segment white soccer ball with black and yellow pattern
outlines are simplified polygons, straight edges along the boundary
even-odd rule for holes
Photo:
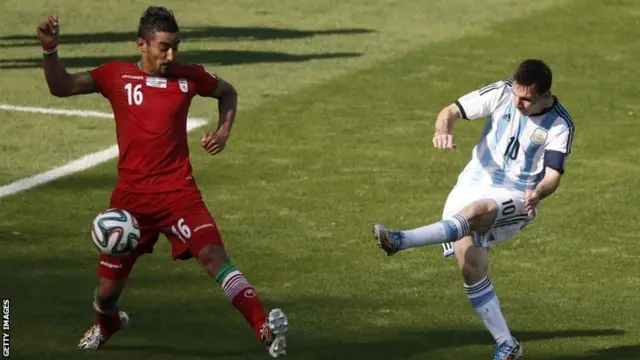
[[[91,233],[93,242],[100,253],[108,256],[119,257],[125,256],[135,250],[138,245],[140,237],[140,232],[137,220],[127,211],[123,209],[110,208],[98,214],[94,219]]]

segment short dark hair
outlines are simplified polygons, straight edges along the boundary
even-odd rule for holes
[[[542,95],[551,89],[552,81],[552,73],[550,68],[542,60],[534,59],[527,59],[520,64],[514,73],[513,80],[518,84],[524,86],[535,86],[536,94]]]
[[[164,7],[158,6],[149,6],[140,18],[137,36],[147,39],[153,37],[156,32],[164,32],[175,33],[179,32],[179,27],[172,11]]]

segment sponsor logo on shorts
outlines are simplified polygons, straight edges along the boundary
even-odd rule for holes
[[[212,228],[215,226],[211,223],[207,223],[209,224],[203,224],[196,227],[195,226],[194,232],[198,232],[198,231],[203,229],[206,228]]]
[[[100,260],[100,265],[113,269],[118,269],[122,268],[122,265],[120,264],[114,264],[107,262],[103,260],[101,262]]]

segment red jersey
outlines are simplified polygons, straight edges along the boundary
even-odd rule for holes
[[[118,188],[134,192],[164,192],[195,186],[189,155],[186,126],[189,107],[194,96],[198,95],[208,97],[212,97],[218,84],[218,79],[199,64],[174,63],[170,66],[167,75],[154,75],[148,74],[139,69],[136,63],[113,61],[89,71],[96,90],[109,100],[115,117],[117,140],[119,149],[118,172]]]

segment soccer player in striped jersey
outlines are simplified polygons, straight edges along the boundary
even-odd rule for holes
[[[472,153],[472,157],[460,175],[446,201],[441,221],[411,230],[390,230],[379,224],[374,226],[373,231],[378,245],[387,256],[405,249],[443,243],[445,256],[455,255],[464,280],[465,291],[472,305],[496,341],[493,360],[516,360],[522,356],[522,347],[512,335],[502,314],[499,302],[488,275],[488,248],[508,240],[535,219],[539,202],[552,194],[558,188],[574,135],[574,128],[570,115],[551,92],[552,72],[542,60],[527,59],[518,66],[512,79],[496,82],[466,94],[440,112],[436,120],[433,146],[440,150],[454,149],[456,145],[453,136],[454,123],[461,119],[471,120],[485,118],[484,130]]]

